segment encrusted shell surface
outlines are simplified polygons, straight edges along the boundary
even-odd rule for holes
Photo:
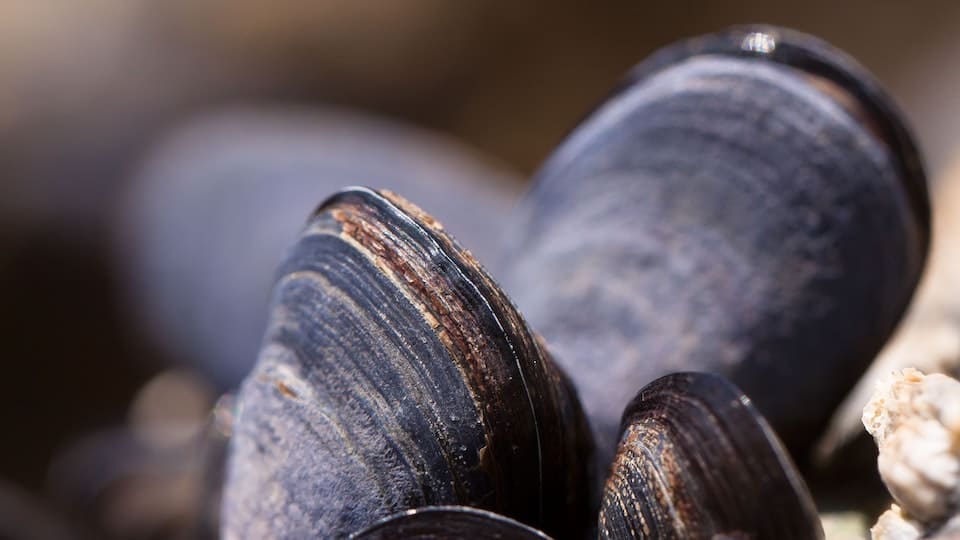
[[[874,438],[879,449],[878,466],[881,478],[898,504],[883,515],[875,528],[875,538],[909,538],[908,532],[912,530],[918,533],[912,537],[938,537],[948,520],[960,521],[960,381],[941,374],[925,375],[913,367],[893,372],[878,384],[875,393],[864,408],[862,421],[866,429]]]

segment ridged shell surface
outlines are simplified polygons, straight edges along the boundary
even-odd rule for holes
[[[598,537],[605,539],[655,538],[660,539],[814,539],[823,537],[819,518],[806,488],[776,436],[743,393],[717,375],[701,373],[677,373],[660,378],[643,389],[631,403],[624,414],[622,435],[615,460],[604,490]]]
[[[576,129],[543,166],[532,189],[518,207],[511,243],[504,253],[504,286],[578,387],[603,456],[612,454],[622,409],[638,388],[671,371],[700,370],[723,374],[748,393],[794,453],[803,455],[838,403],[887,338],[910,298],[924,261],[929,225],[924,177],[916,151],[895,111],[872,81],[845,56],[813,38],[777,30],[742,30],[687,41],[657,54],[637,68],[625,85]]]
[[[337,537],[351,534],[395,512],[431,505],[468,505],[490,510],[548,531],[581,529],[590,439],[574,392],[526,328],[524,321],[477,263],[447,235],[436,221],[393,194],[359,188],[344,190],[321,204],[281,268],[260,359],[241,390],[225,491],[223,532],[229,537]]]

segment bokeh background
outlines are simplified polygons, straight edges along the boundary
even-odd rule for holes
[[[678,2],[449,0],[166,0],[4,0],[0,6],[0,341],[4,367],[0,379],[0,536],[195,537],[210,533],[214,517],[201,513],[205,486],[216,482],[204,467],[219,451],[216,442],[196,440],[218,398],[241,377],[259,337],[256,314],[267,301],[261,288],[287,237],[333,186],[384,182],[407,188],[400,192],[444,218],[444,212],[481,233],[459,235],[482,244],[504,234],[502,218],[548,151],[642,58],[671,41],[735,24],[763,22],[788,26],[820,36],[853,55],[878,76],[901,105],[926,155],[932,183],[944,184],[957,167],[960,144],[960,3],[948,1]],[[494,247],[469,245],[484,260]]]

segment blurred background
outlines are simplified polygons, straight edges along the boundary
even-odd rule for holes
[[[822,37],[857,58],[883,82],[905,111],[925,152],[932,182],[943,185],[958,168],[960,144],[960,3],[948,1],[687,2],[446,0],[230,0],[73,0],[62,2],[4,0],[0,5],[0,294],[3,362],[0,461],[0,537],[190,538],[211,535],[215,524],[215,503],[201,504],[217,479],[208,466],[223,450],[216,422],[229,421],[229,402],[220,401],[219,416],[210,414],[220,396],[236,385],[254,360],[274,266],[311,209],[335,188],[353,184],[391,187],[439,217],[496,274],[495,248],[510,207],[539,163],[635,62],[671,41],[735,24],[762,22],[788,26]]]

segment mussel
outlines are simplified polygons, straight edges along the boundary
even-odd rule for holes
[[[457,540],[467,538],[478,540],[550,540],[542,532],[495,513],[468,507],[424,507],[389,517],[357,533],[350,536],[350,540],[406,539]]]
[[[599,537],[605,539],[647,538],[672,539],[749,538],[760,539],[811,539],[824,537],[816,510],[805,485],[776,436],[745,395],[720,376],[704,373],[676,373],[658,379],[641,390],[626,409],[618,451],[605,486],[599,520]]]
[[[620,413],[636,389],[668,372],[688,370],[722,373],[750,396],[797,458],[802,458],[838,403],[887,338],[905,308],[921,272],[929,237],[929,213],[924,174],[917,150],[894,105],[868,73],[843,54],[815,38],[782,29],[749,26],[697,38],[663,49],[638,66],[621,88],[568,137],[539,170],[534,186],[519,206],[500,274],[504,287],[574,381],[596,433],[598,455],[610,456],[617,440]]]
[[[464,505],[492,511],[551,533],[586,529],[591,436],[573,389],[501,291],[467,251],[461,248],[434,219],[392,193],[352,187],[333,196],[319,207],[279,271],[267,330],[258,362],[240,390],[229,458],[222,515],[225,537],[343,537],[397,512],[432,505]]]

